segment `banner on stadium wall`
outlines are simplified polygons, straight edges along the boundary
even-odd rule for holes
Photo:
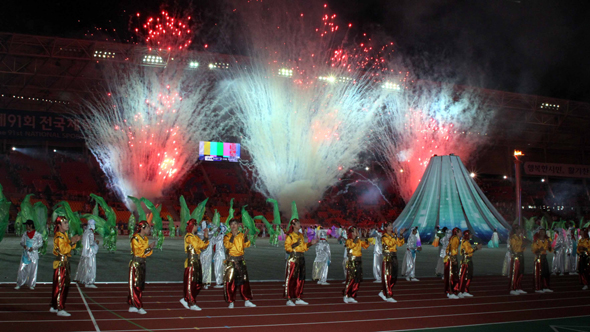
[[[529,175],[554,176],[563,177],[590,178],[590,165],[557,164],[551,163],[529,162],[525,162],[524,167],[525,173]]]
[[[83,140],[80,130],[74,120],[62,114],[57,113],[33,111],[11,110],[0,109],[0,138],[11,139],[27,139],[50,140]]]
[[[239,143],[216,142],[202,141],[201,140],[199,148],[199,160],[210,161],[224,161],[237,162],[240,158],[240,154],[241,148]]]

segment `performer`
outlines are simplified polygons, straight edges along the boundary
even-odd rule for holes
[[[221,223],[215,235],[211,239],[211,245],[213,245],[215,250],[213,258],[214,264],[214,269],[215,279],[216,283],[215,288],[223,288],[223,276],[224,270],[225,252],[225,248],[223,242],[225,235],[227,231],[227,226]]]
[[[327,241],[327,234],[326,230],[321,229],[318,233],[319,241],[315,247],[316,255],[313,266],[312,280],[317,280],[318,285],[330,285],[327,282],[328,269],[331,261],[331,253],[329,244]]]
[[[534,279],[535,291],[536,293],[553,292],[550,288],[550,271],[546,256],[547,252],[551,252],[552,249],[550,240],[547,236],[544,228],[540,228],[538,232],[535,234],[531,250],[535,254],[534,269]]]
[[[565,272],[571,275],[579,274],[576,272],[577,266],[577,256],[576,252],[577,242],[575,228],[570,226],[566,233],[566,237],[564,242],[565,248]]]
[[[523,231],[518,225],[514,225],[511,231],[509,239],[511,251],[511,258],[510,281],[510,294],[513,295],[526,294],[526,292],[521,289],[521,283],[524,272],[524,260],[523,253],[524,249],[523,238]]]
[[[496,229],[494,229],[492,236],[489,242],[488,243],[488,248],[498,248],[499,246],[499,236]]]
[[[579,257],[578,264],[578,271],[581,283],[583,284],[583,290],[588,290],[588,286],[590,281],[590,257],[589,259],[590,251],[590,240],[589,236],[590,228],[581,228],[581,238],[578,242],[577,247],[577,253]]]
[[[342,264],[344,274],[344,279],[343,284],[346,284],[347,274],[347,269],[348,253],[346,247],[347,234],[346,233],[342,227],[339,239],[339,243],[343,244],[344,246],[344,252]]]
[[[348,230],[347,235],[347,239],[345,243],[347,256],[346,271],[346,282],[343,294],[345,303],[357,303],[356,299],[357,292],[363,279],[362,272],[362,249],[366,249],[369,247],[369,243],[366,239],[362,241],[359,237],[359,233],[356,227],[352,226]]]
[[[440,244],[440,240],[444,237],[445,233],[441,231],[439,226],[437,225],[435,228],[435,237],[433,243],[432,241],[432,246],[434,247],[438,247]]]
[[[553,247],[554,253],[552,263],[551,274],[556,275],[565,274],[565,260],[564,262],[565,256],[565,231],[560,225],[555,228],[555,239]]]
[[[439,242],[439,256],[437,261],[437,265],[435,271],[436,276],[444,279],[444,259],[446,256],[446,249],[448,245],[450,238],[452,234],[451,230],[447,229],[447,227],[443,227],[441,231],[442,236]]]
[[[27,220],[25,223],[26,229],[26,233],[22,235],[20,243],[24,250],[23,251],[19,268],[17,275],[16,290],[20,289],[25,284],[33,291],[36,285],[39,256],[38,250],[43,246],[43,237],[41,233],[36,232],[33,220]]]
[[[510,239],[508,239],[507,244],[507,250],[503,264],[502,272],[502,276],[506,276],[509,277],[510,275],[511,268],[512,254],[510,242]]]
[[[373,268],[374,283],[381,283],[382,270],[383,256],[382,243],[382,239],[381,241],[382,236],[381,232],[376,229],[371,234],[375,241],[374,247]]]
[[[460,273],[459,298],[470,297],[474,297],[469,292],[469,288],[471,281],[473,277],[473,266],[472,257],[474,252],[482,248],[482,244],[478,244],[474,249],[470,244],[471,234],[469,230],[463,231],[463,237],[461,245],[461,253],[462,259]]]
[[[128,304],[130,305],[129,312],[135,312],[141,314],[146,314],[147,312],[143,309],[142,294],[145,285],[146,265],[146,258],[152,255],[156,242],[149,243],[148,236],[151,228],[147,221],[143,220],[136,224],[137,229],[131,240],[131,251],[133,256],[129,266],[129,287]]]
[[[200,256],[202,272],[202,280],[203,288],[206,289],[211,285],[212,277],[212,270],[213,250],[212,246],[207,246],[206,249],[202,250]],[[208,234],[208,229],[207,221],[203,220],[201,226],[201,230],[198,234],[201,239],[205,241],[205,234]],[[207,243],[208,241],[208,235],[207,236]]]
[[[418,242],[419,242],[418,227],[413,227],[412,232],[408,238],[407,245],[407,249],[404,258],[402,269],[402,273],[406,278],[407,281],[419,281],[419,279],[415,278],[416,264],[416,256],[417,252],[422,250],[422,249]]]
[[[71,257],[71,250],[76,248],[76,244],[80,239],[80,235],[75,235],[70,239],[67,233],[69,226],[68,220],[64,217],[60,216],[55,220],[54,239],[54,246],[53,253],[56,257],[53,263],[54,274],[53,278],[52,297],[50,312],[55,313],[59,316],[68,317],[72,315],[64,311],[70,284],[70,268],[69,257]]]
[[[397,235],[393,232],[393,223],[390,221],[385,223],[385,232],[381,238],[381,242],[383,251],[382,274],[381,281],[382,279],[382,291],[378,294],[384,301],[393,303],[398,302],[392,298],[394,285],[397,281],[398,267],[397,252],[397,248],[403,245],[405,242],[403,235],[405,228],[399,231]]]
[[[444,260],[445,266],[444,268],[445,292],[448,298],[453,299],[459,299],[458,295],[459,289],[459,270],[458,266],[457,255],[459,250],[460,242],[459,235],[462,231],[458,228],[454,228],[452,231],[452,235],[449,240],[449,243],[446,249],[446,255]]]
[[[225,299],[229,304],[228,308],[234,308],[235,294],[239,287],[242,298],[245,302],[245,307],[257,307],[251,301],[252,297],[245,260],[244,259],[244,249],[250,247],[250,242],[248,236],[248,229],[246,228],[244,233],[239,232],[238,227],[238,221],[233,218],[230,222],[230,232],[224,236],[224,246],[228,252],[226,260],[224,264],[224,295]]]
[[[287,298],[286,306],[305,305],[309,304],[301,299],[301,298],[305,281],[305,263],[304,254],[312,245],[318,243],[317,238],[307,243],[305,240],[304,235],[300,233],[301,229],[300,221],[297,219],[293,219],[284,244],[285,251],[289,254],[285,282],[284,298]]]
[[[186,234],[184,238],[184,250],[187,255],[187,259],[185,260],[184,283],[184,297],[180,301],[183,306],[187,309],[198,311],[202,309],[196,305],[196,298],[203,286],[202,279],[201,260],[200,256],[203,249],[209,247],[208,232],[207,227],[203,231],[203,240],[197,236],[195,236],[197,229],[196,224],[197,222],[194,218],[187,221]]]
[[[89,218],[87,227],[83,234],[81,243],[82,247],[82,252],[75,279],[78,283],[83,284],[88,288],[97,288],[95,284],[96,274],[96,257],[99,247],[99,241],[95,239],[94,235],[95,225],[95,221]]]

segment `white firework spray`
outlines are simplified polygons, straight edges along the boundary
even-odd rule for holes
[[[235,112],[243,145],[251,157],[251,162],[247,166],[252,169],[255,178],[254,189],[279,201],[281,208],[288,210],[290,201],[296,201],[300,208],[308,211],[317,205],[327,189],[337,183],[342,174],[358,164],[358,153],[368,148],[369,136],[376,112],[382,104],[384,92],[376,82],[384,69],[377,67],[378,60],[371,54],[372,48],[358,45],[347,47],[343,38],[338,38],[339,27],[334,23],[335,15],[322,14],[319,26],[312,25],[306,17],[314,15],[303,14],[292,6],[282,6],[275,1],[268,7],[261,3],[250,2],[243,11],[250,35],[251,64],[246,68],[230,72],[225,91],[230,102],[227,106]]]

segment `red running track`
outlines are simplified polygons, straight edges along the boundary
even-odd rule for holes
[[[400,281],[394,290],[394,297],[399,303],[386,303],[377,296],[381,285],[368,281],[362,283],[357,300],[359,304],[344,304],[341,296],[343,287],[342,282],[333,282],[328,286],[320,286],[308,281],[303,298],[311,304],[305,306],[287,307],[282,297],[282,287],[280,283],[251,283],[257,308],[243,308],[243,301],[238,300],[234,309],[228,309],[220,289],[203,290],[198,298],[198,305],[204,310],[196,312],[184,309],[178,300],[182,297],[182,284],[148,284],[144,293],[144,307],[148,312],[145,316],[129,312],[126,302],[127,288],[125,284],[99,284],[97,289],[80,288],[72,284],[66,310],[71,313],[72,317],[62,318],[48,312],[50,299],[50,285],[40,285],[33,291],[26,289],[14,290],[12,285],[0,285],[0,325],[3,331],[176,331],[202,329],[207,330],[234,329],[255,331],[301,331],[301,327],[319,328],[323,331],[366,331],[397,330],[457,326],[584,316],[590,314],[590,291],[582,291],[577,276],[552,277],[553,293],[536,294],[532,292],[532,278],[528,275],[523,285],[530,294],[515,296],[508,295],[508,280],[504,277],[476,277],[471,292],[475,297],[470,299],[450,300],[443,293],[443,285],[441,279],[423,279],[418,282]]]

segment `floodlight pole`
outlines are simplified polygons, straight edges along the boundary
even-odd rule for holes
[[[516,213],[516,221],[519,226],[521,226],[522,205],[521,200],[521,166],[522,162],[517,157],[525,155],[520,151],[516,150],[514,151],[515,165],[515,173],[516,193],[515,191],[516,201],[515,211]]]

